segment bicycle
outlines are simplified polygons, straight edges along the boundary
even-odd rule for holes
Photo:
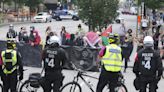
[[[20,87],[20,88],[19,92],[44,92],[44,91],[41,85],[42,76],[41,76],[43,72],[44,68],[43,69],[41,72],[42,73],[32,73],[30,74],[28,79],[23,83],[22,84]]]
[[[78,82],[79,78],[84,82],[91,91],[91,92],[95,92],[93,89],[92,84],[89,83],[91,82],[87,82],[84,78],[84,77],[88,77],[93,79],[97,79],[98,81],[98,78],[91,76],[86,74],[86,72],[79,69],[73,69],[76,70],[78,72],[76,76],[74,77],[73,81],[66,84],[61,88],[61,92],[82,92],[82,89]],[[115,92],[128,92],[128,91],[125,85],[124,84],[124,80],[123,76],[120,76],[119,78],[118,85],[115,89]],[[109,89],[109,85],[107,84],[105,88],[104,86],[103,92],[110,92]]]
[[[164,69],[163,67],[163,72],[162,77],[164,80]]]
[[[2,84],[0,84],[0,92],[2,92],[3,88]]]

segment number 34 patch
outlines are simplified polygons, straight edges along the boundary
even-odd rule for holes
[[[150,60],[146,61],[142,61],[142,65],[145,66],[143,67],[150,70],[151,69],[151,65]]]
[[[48,67],[49,65],[52,69],[55,65],[54,62],[56,60],[47,58],[45,59],[48,64]]]

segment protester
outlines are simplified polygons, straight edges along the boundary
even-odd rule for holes
[[[120,44],[124,44],[123,43],[125,39],[126,32],[126,28],[124,23],[122,23],[120,29],[119,33],[120,39]]]
[[[158,50],[159,38],[160,34],[159,31],[155,31],[157,32],[153,35],[154,45],[154,49],[157,50]]]
[[[62,44],[63,46],[66,42],[66,35],[65,37],[66,31],[64,26],[62,26],[62,29],[60,33],[61,38],[62,42]]]
[[[143,41],[145,36],[143,35],[145,34],[141,34],[139,35],[138,35],[137,39],[137,43],[138,47],[137,45],[137,51],[138,51],[143,48]]]
[[[148,22],[149,22],[146,18],[146,17],[145,15],[141,21],[141,23],[142,31],[145,32],[148,27]]]
[[[42,59],[44,62],[45,75],[43,81],[43,83],[41,83],[44,90],[44,92],[51,92],[52,89],[53,91],[54,92],[60,92],[60,88],[62,85],[62,84],[64,77],[62,73],[63,66],[67,60],[66,56],[65,52],[66,53],[61,47],[60,49],[60,42],[59,37],[55,36],[52,36],[50,39],[50,46],[48,46],[48,47],[44,49],[43,53],[42,57],[43,55]]]
[[[88,46],[94,48],[103,46],[102,45],[102,41],[100,36],[99,38],[99,36],[96,32],[90,31],[91,32],[87,32],[85,36],[83,37],[84,41],[84,46]]]
[[[17,89],[17,84],[18,80],[17,78],[19,73],[19,80],[22,80],[23,78],[23,71],[22,58],[20,54],[17,50],[13,49],[16,47],[13,45],[16,45],[16,43],[12,41],[7,41],[7,47],[5,51],[4,49],[1,53],[2,61],[2,69],[1,69],[3,73],[2,74],[3,88],[3,92],[9,92],[10,89],[10,92],[18,92],[16,91]]]
[[[129,29],[127,32],[126,37],[125,35],[125,40],[122,46],[121,45],[122,51],[123,55],[122,53],[122,59],[125,59],[124,62],[125,60],[125,64],[124,71],[125,73],[128,66],[128,61],[130,61],[130,56],[132,52],[133,48],[133,38],[134,40],[132,33],[132,29]]]
[[[37,30],[36,31],[34,26],[32,26],[31,25],[30,30],[29,42],[31,46],[35,46],[40,45],[41,39],[39,34]]]
[[[13,24],[10,24],[9,27],[9,31],[8,31],[6,36],[7,40],[11,39],[12,41],[12,39],[16,40],[17,34],[17,33],[14,29],[14,28]]]
[[[78,41],[77,43],[75,39],[75,34],[70,34],[70,39],[69,44],[70,46],[74,46],[77,45]]]
[[[70,45],[71,34],[67,32],[65,33],[65,37],[66,39],[65,44],[62,45]]]
[[[79,46],[83,46],[84,44],[83,37],[85,36],[85,32],[83,28],[82,29],[81,24],[78,25],[78,31],[77,29],[75,36],[76,36],[75,40],[76,38],[76,45]]]
[[[155,19],[153,19],[152,22],[152,33],[155,33],[157,28],[157,23]]]
[[[157,91],[157,87],[158,89],[157,85],[160,80],[160,79],[162,75],[163,69],[162,62],[158,51],[157,53],[153,48],[154,42],[152,37],[150,36],[146,36],[144,39],[143,44],[144,42],[144,48],[143,48],[137,52],[135,59],[134,67],[133,68],[133,72],[135,73],[136,77],[135,82],[134,80],[134,84],[137,90],[139,90],[141,92],[148,92],[146,89],[147,89],[147,85],[149,85],[149,92],[158,92]]]
[[[29,43],[29,38],[25,27],[21,27],[21,29],[19,33],[18,38],[19,42],[28,43]]]

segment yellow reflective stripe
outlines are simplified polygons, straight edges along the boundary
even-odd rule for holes
[[[10,74],[14,72],[17,68],[17,66],[13,66],[15,67],[10,71],[7,71],[5,68],[3,72],[6,74]]]

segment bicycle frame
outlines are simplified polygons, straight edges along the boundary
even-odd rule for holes
[[[85,74],[81,73],[83,72],[78,72],[77,76],[74,77],[73,82],[77,82],[78,83],[79,78],[83,81],[92,92],[95,92],[92,87],[92,85],[88,82],[87,82],[83,76],[88,77],[93,79],[97,79],[98,81],[98,78]]]

